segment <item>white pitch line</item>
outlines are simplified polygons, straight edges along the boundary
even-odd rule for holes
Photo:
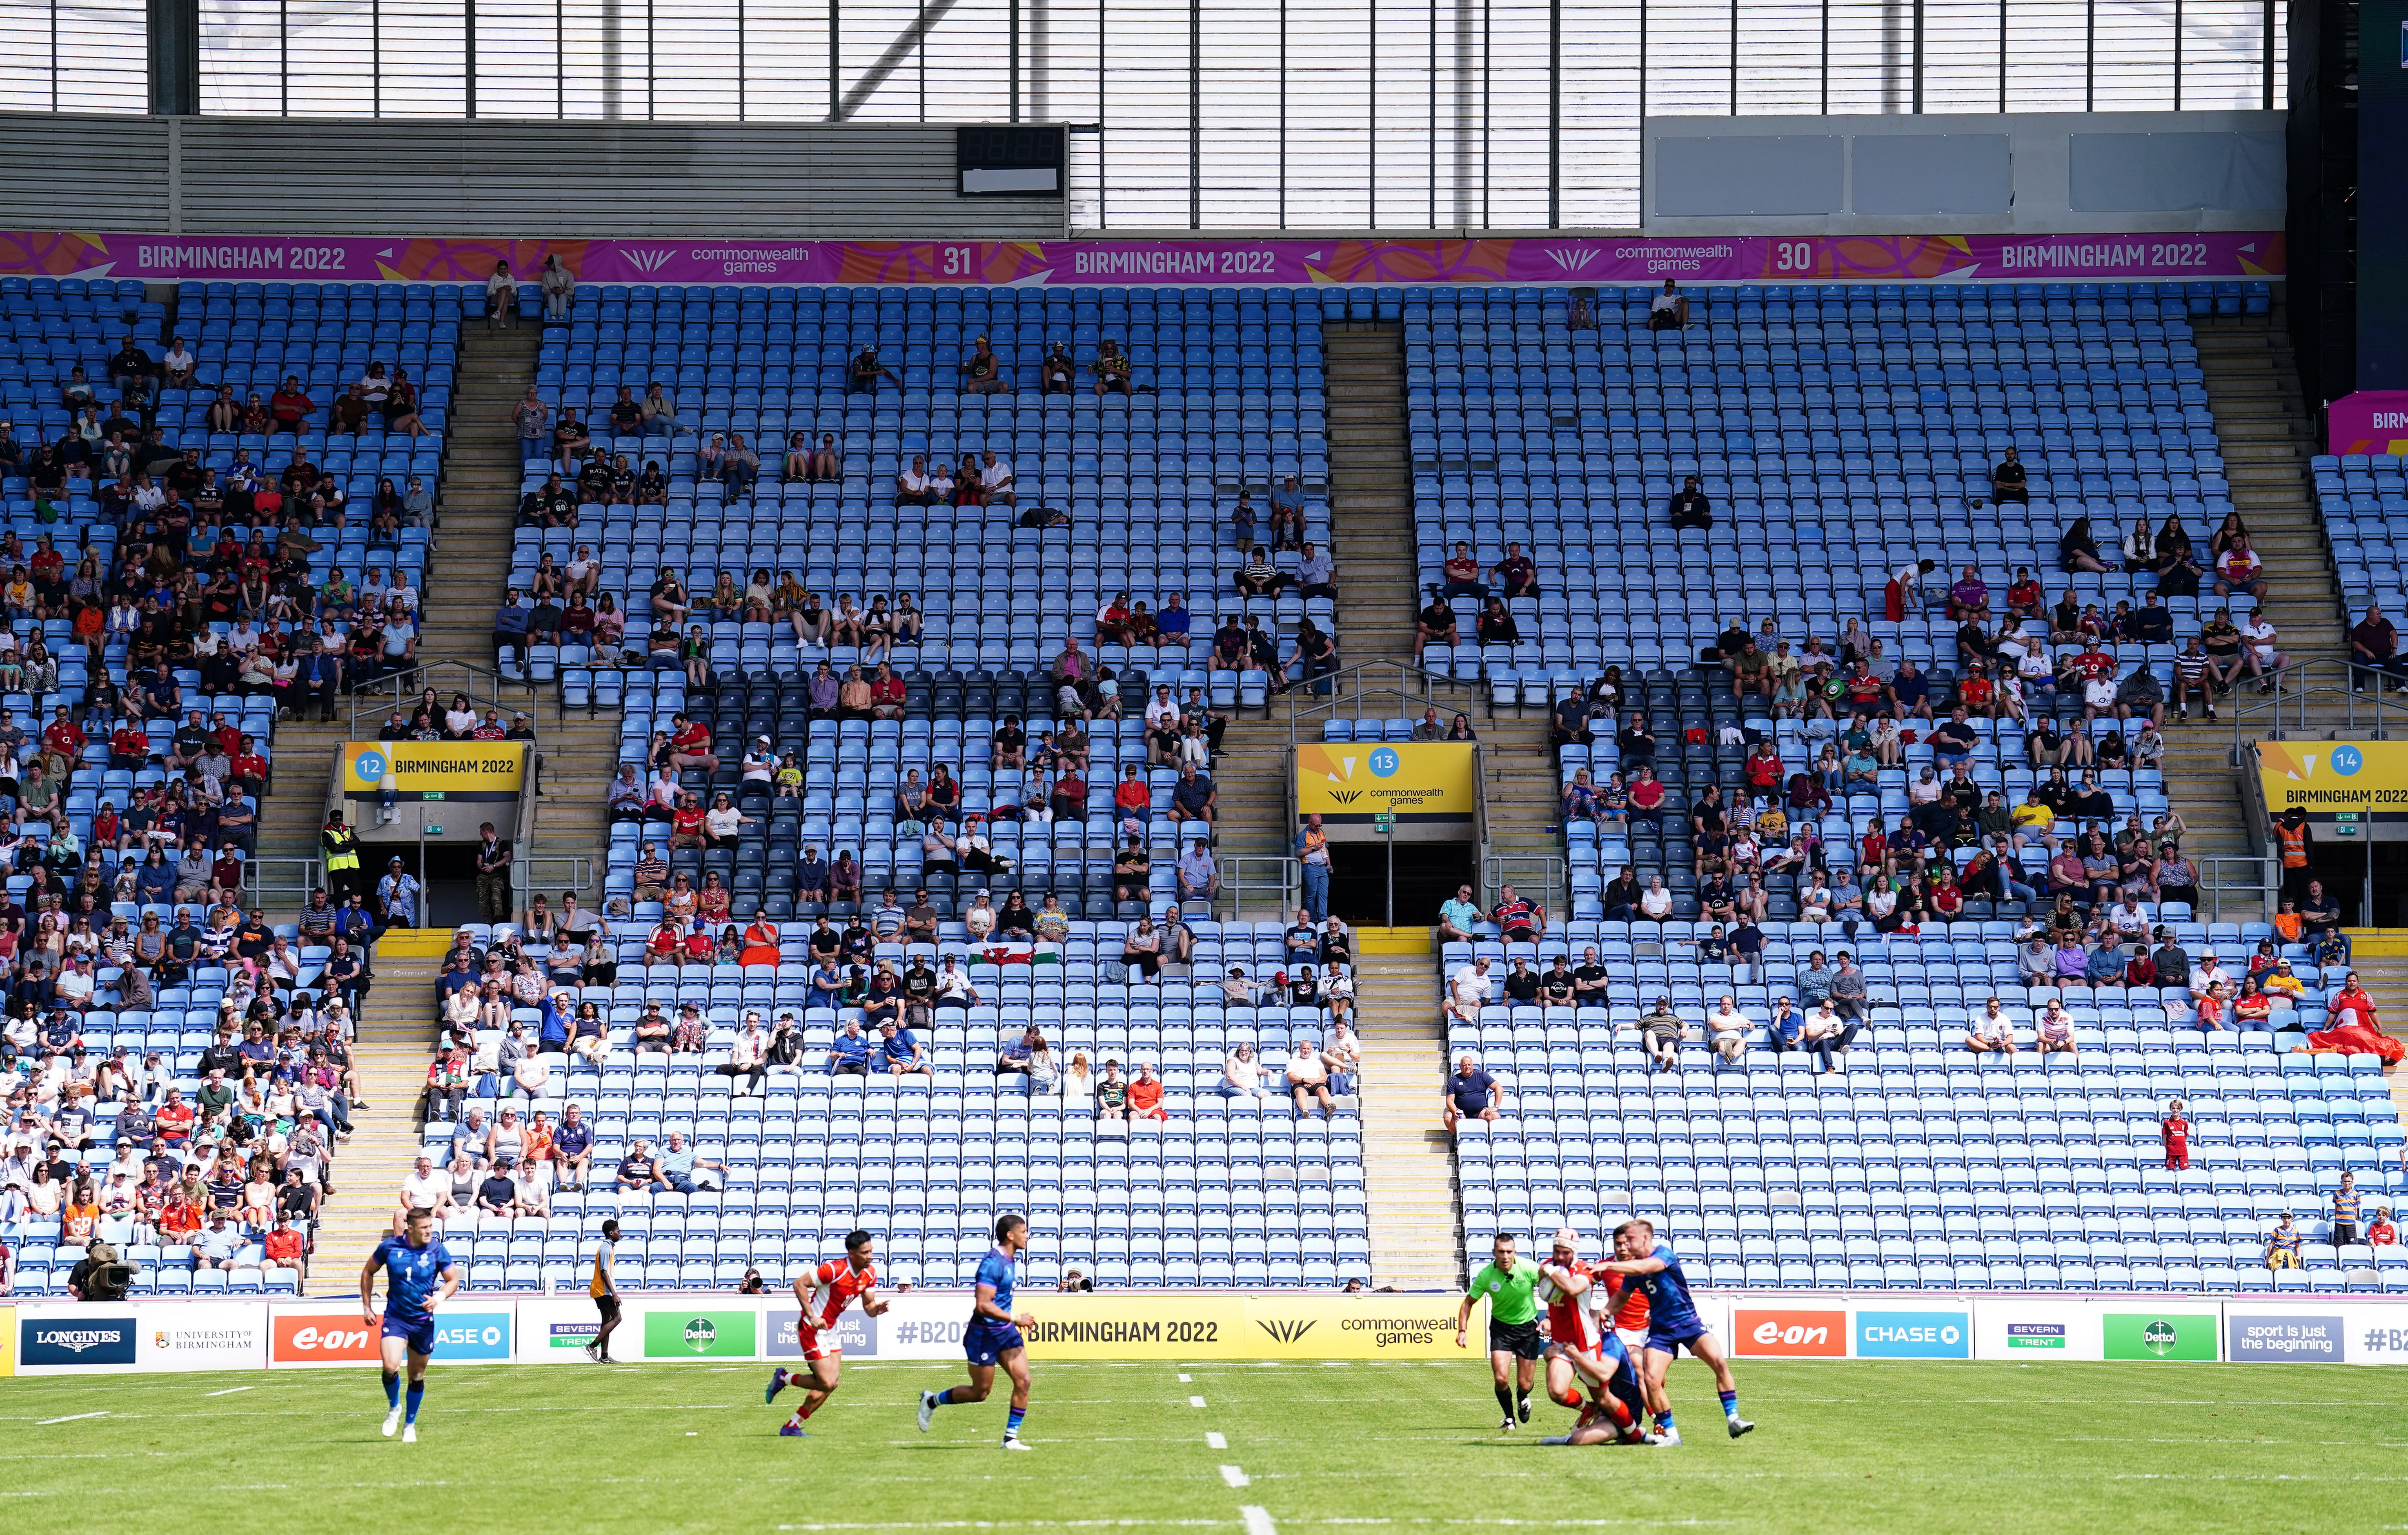
[[[1228,1447],[1226,1436],[1218,1431],[1208,1431],[1206,1438],[1208,1447],[1218,1450],[1225,1450]]]
[[[1250,1480],[1241,1468],[1234,1465],[1224,1464],[1219,1467],[1219,1470],[1226,1484],[1232,1488],[1242,1488],[1250,1485]]]
[[[1185,1373],[1179,1373],[1178,1380],[1183,1384],[1192,1384],[1192,1375]]]
[[[104,1410],[76,1414],[37,1421],[37,1426],[46,1426],[94,1418],[109,1415],[108,1411]]]
[[[1265,1508],[1259,1506],[1246,1505],[1239,1509],[1249,1535],[1278,1535],[1277,1527]]]
[[[253,1390],[251,1386],[244,1385],[205,1393],[206,1397],[213,1398]]]
[[[1207,1404],[1203,1397],[1197,1395],[1191,1395],[1188,1399],[1189,1406],[1196,1408],[1204,1408]]]

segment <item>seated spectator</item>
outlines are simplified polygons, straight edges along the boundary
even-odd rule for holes
[[[2029,500],[2026,467],[2020,462],[2016,449],[2011,445],[2004,450],[2002,460],[1993,467],[1989,477],[1992,501],[1997,504],[2011,502],[2028,505]]]
[[[1323,1118],[1329,1117],[1336,1106],[1330,1091],[1328,1069],[1316,1040],[1303,1039],[1292,1045],[1286,1067],[1286,1082],[1297,1117],[1308,1117],[1317,1103]]]
[[[981,335],[975,338],[973,349],[959,366],[963,392],[971,394],[1011,393],[1012,386],[1004,373],[1001,359],[993,351],[988,336]]]
[[[1652,298],[1647,324],[1650,331],[1677,330],[1684,329],[1690,321],[1690,306],[1688,298],[1679,292],[1675,279],[1666,278],[1662,290]]]
[[[1459,1059],[1456,1070],[1448,1080],[1441,1099],[1441,1117],[1444,1129],[1452,1134],[1463,1119],[1473,1118],[1490,1122],[1498,1120],[1503,1088],[1494,1076],[1481,1069],[1477,1056],[1467,1052]]]
[[[1998,997],[1994,995],[1986,1000],[1982,1011],[1974,1014],[1965,1041],[1967,1049],[1973,1054],[1995,1054],[2011,1055],[2016,1053],[2017,1047],[2011,1021]]]
[[[900,389],[902,382],[898,376],[880,363],[875,344],[866,344],[848,365],[846,377],[849,393],[875,395],[881,379],[893,382]]]
[[[2076,519],[2059,538],[2058,551],[2061,567],[2070,573],[2106,573],[2112,567],[2100,550],[2087,515]]]
[[[1166,1121],[1168,1116],[1163,1101],[1165,1088],[1152,1060],[1140,1060],[1136,1078],[1127,1084],[1126,1110],[1129,1118]]]
[[[2263,601],[2268,591],[2262,561],[2252,548],[2247,534],[2236,534],[2216,560],[2214,592],[2220,596],[2242,593]]]
[[[1700,477],[1692,474],[1684,480],[1683,486],[1671,498],[1669,509],[1670,526],[1675,529],[1686,528],[1710,530],[1713,524],[1712,502],[1702,490]]]

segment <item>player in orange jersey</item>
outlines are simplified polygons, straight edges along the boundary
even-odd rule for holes
[[[821,1264],[795,1280],[794,1289],[801,1309],[796,1333],[808,1369],[791,1372],[782,1366],[775,1370],[764,1399],[771,1403],[787,1385],[810,1383],[803,1401],[779,1431],[781,1437],[805,1437],[804,1424],[838,1387],[842,1356],[833,1333],[841,1313],[857,1298],[866,1316],[882,1315],[890,1307],[873,1293],[878,1279],[873,1265],[872,1238],[867,1231],[855,1229],[845,1237],[846,1255]]]

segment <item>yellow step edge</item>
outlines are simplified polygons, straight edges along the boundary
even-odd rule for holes
[[[2353,960],[2375,957],[2408,957],[2408,929],[2350,927],[2343,929],[2350,943]]]

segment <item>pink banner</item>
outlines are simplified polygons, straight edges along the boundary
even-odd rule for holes
[[[482,282],[500,260],[523,275],[557,254],[584,283],[1122,285],[1274,285],[1422,283],[1637,284],[1672,277],[1695,282],[2028,280],[2272,278],[2285,271],[2282,234],[1611,238],[944,241],[793,241],[199,236],[0,231],[0,274],[149,279]]]
[[[2408,391],[2360,391],[2331,402],[2328,408],[2328,452],[2337,455],[2362,454],[2408,455]]]

